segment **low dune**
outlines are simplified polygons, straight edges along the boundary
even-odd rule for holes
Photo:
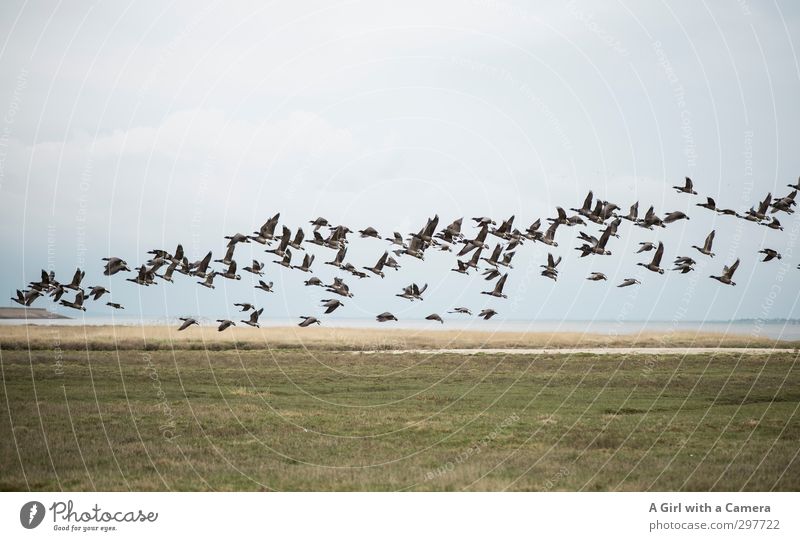
[[[211,326],[195,326],[179,333],[175,327],[159,326],[99,326],[21,325],[0,327],[0,349],[5,350],[44,350],[60,348],[66,350],[146,350],[193,349],[200,350],[247,349],[304,349],[346,351],[407,350],[424,349],[579,348],[624,347],[654,348],[677,347],[709,347],[798,348],[800,343],[748,336],[685,332],[644,333],[633,335],[594,334],[561,332],[500,332],[445,330],[441,331],[394,329],[272,327],[260,329],[236,327],[221,333]]]

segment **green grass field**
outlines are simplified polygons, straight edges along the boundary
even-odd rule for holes
[[[796,354],[688,356],[490,356],[357,354],[348,352],[258,351],[1,351],[3,381],[0,418],[0,490],[716,490],[800,490],[800,372]]]

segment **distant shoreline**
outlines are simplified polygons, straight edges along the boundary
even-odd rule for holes
[[[51,312],[49,310],[42,308],[18,307],[0,307],[0,319],[44,320],[61,319],[72,319],[67,316]]]

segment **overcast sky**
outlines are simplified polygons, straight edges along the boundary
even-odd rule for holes
[[[579,207],[589,189],[627,209],[635,200],[659,212],[685,210],[692,219],[655,232],[625,225],[609,244],[614,256],[578,258],[577,228],[560,228],[556,253],[565,256],[557,284],[537,274],[549,247],[528,242],[519,251],[506,290],[511,299],[498,301],[479,294],[491,284],[453,273],[454,255],[428,252],[425,263],[403,257],[403,269],[384,280],[347,278],[356,295],[337,316],[372,317],[385,309],[410,319],[460,306],[496,308],[507,319],[703,319],[800,317],[799,219],[782,213],[783,233],[695,207],[700,198],[675,193],[670,187],[691,175],[700,194],[714,196],[719,204],[742,212],[771,192],[783,197],[800,175],[800,73],[796,54],[800,10],[796,2],[593,2],[418,1],[310,2],[1,2],[0,6],[0,208],[3,255],[0,284],[8,297],[47,267],[67,282],[77,266],[87,270],[86,285],[106,285],[131,316],[224,315],[232,302],[255,301],[272,318],[315,314],[322,290],[302,287],[302,274],[266,264],[278,292],[271,297],[253,289],[250,274],[237,283],[218,279],[214,292],[181,275],[179,283],[142,288],[124,281],[124,275],[103,278],[101,256],[116,255],[137,266],[152,247],[171,250],[181,241],[193,261],[211,250],[222,256],[225,234],[253,232],[275,212],[293,229],[320,215],[358,230],[370,224],[384,234],[416,231],[437,212],[443,225],[460,216],[515,217],[518,228],[555,214],[554,206]],[[664,240],[666,264],[679,254],[699,259],[696,273],[652,274],[635,264],[650,258],[634,251],[644,240]],[[352,239],[348,259],[358,266],[371,265],[386,249],[384,241]],[[432,284],[424,303],[411,303],[393,296],[413,280]],[[334,276],[331,250],[313,246],[316,274],[326,282]],[[736,287],[726,287],[708,278],[740,256]],[[253,259],[272,260],[258,244],[237,249],[240,267]],[[705,258],[692,249],[716,228],[715,259]],[[783,260],[761,264],[757,251],[766,246],[784,253]],[[614,288],[625,277],[641,278],[640,288]],[[590,270],[608,274],[607,284],[585,281]]]

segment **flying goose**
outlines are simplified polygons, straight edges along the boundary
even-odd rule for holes
[[[287,248],[284,252],[281,260],[276,260],[272,262],[286,268],[292,268],[291,262],[292,256],[291,250]]]
[[[323,285],[322,281],[318,278],[312,276],[312,277],[305,281],[304,280],[304,285],[307,286],[323,286]]]
[[[388,258],[388,252],[385,251],[384,253],[373,267],[363,267],[364,269],[369,271],[383,278],[385,276],[382,270]]]
[[[633,278],[625,278],[621,284],[617,285],[618,288],[627,287],[636,284],[640,284],[642,283],[638,280]]]
[[[587,280],[594,281],[602,281],[607,280],[607,279],[606,275],[600,272],[591,272],[589,277],[587,277]]]
[[[588,218],[592,213],[592,206],[593,192],[590,190],[584,200],[583,205],[580,209],[576,208],[570,208],[570,210]]]
[[[731,209],[719,209],[718,207],[717,212],[721,215],[728,215],[733,216],[737,218],[741,217],[735,210]]]
[[[640,246],[639,250],[635,253],[640,253],[653,250],[656,247],[654,243],[650,242],[639,242]]]
[[[171,263],[168,266],[166,270],[163,275],[157,275],[167,282],[172,283],[173,279],[172,277],[174,273],[181,261],[173,259]]]
[[[299,270],[303,272],[311,272],[310,268],[316,256],[312,254],[305,254],[303,260],[302,264],[298,266],[293,266],[292,268]]]
[[[217,273],[215,271],[211,271],[211,272],[205,275],[205,280],[201,282],[196,282],[199,284],[203,286],[211,289],[215,289],[215,286],[213,284],[214,277],[215,277]]]
[[[347,247],[343,246],[337,251],[335,258],[331,261],[325,263],[325,264],[335,266],[333,267],[341,268],[347,251]]]
[[[325,290],[329,292],[337,294],[341,296],[348,297],[353,297],[353,294],[349,290],[349,288],[346,284],[341,278],[335,277],[333,283],[325,286]]]
[[[304,250],[302,244],[304,237],[304,233],[302,228],[298,228],[293,240],[291,240],[288,244],[289,247],[299,250]]]
[[[455,313],[459,314],[472,315],[472,314],[471,310],[465,307],[457,307],[452,310],[453,311],[449,311],[446,313]]]
[[[327,242],[318,231],[312,231],[312,238],[304,241],[310,243],[321,246],[328,246]]]
[[[685,182],[684,186],[672,186],[680,193],[685,193],[693,195],[697,195],[697,192],[693,188],[693,182],[689,177],[685,177]]]
[[[471,251],[476,248],[486,248],[486,238],[488,234],[488,225],[482,225],[481,229],[474,239],[464,239],[464,246],[458,254],[459,257],[465,255]]]
[[[423,300],[422,295],[428,287],[428,284],[425,284],[421,289],[416,283],[412,283],[412,284],[403,288],[403,293],[399,294],[396,294],[396,296],[410,300]]]
[[[178,329],[178,331],[182,331],[186,329],[192,325],[199,325],[198,321],[192,318],[184,318],[182,317],[178,319],[183,322]]]
[[[499,227],[492,228],[490,231],[491,234],[508,241],[511,237],[511,233],[513,226],[513,222],[516,216],[512,215],[511,217],[501,223]]]
[[[274,293],[273,289],[273,283],[271,280],[268,284],[262,280],[258,280],[258,285],[254,286],[257,289],[259,289],[269,293]]]
[[[767,213],[769,209],[772,197],[770,192],[768,193],[764,200],[760,203],[757,211],[752,207],[746,214],[745,219],[758,222],[767,218]]]
[[[500,276],[501,272],[496,268],[486,268],[482,273],[482,275],[486,281],[490,281]]]
[[[664,269],[660,268],[660,263],[663,255],[664,249],[663,243],[659,242],[658,246],[651,262],[646,264],[640,262],[636,265],[642,266],[651,271],[656,272],[660,274],[664,274]]]
[[[374,238],[379,239],[380,237],[378,231],[371,227],[366,227],[365,229],[357,231],[359,232],[361,238]]]
[[[397,319],[392,313],[388,312],[384,312],[376,316],[376,320],[379,322],[394,321],[398,321]]]
[[[773,214],[779,211],[783,211],[789,214],[793,214],[795,212],[791,207],[796,205],[795,197],[797,193],[796,189],[783,198],[777,199],[773,202],[771,206]]]
[[[558,222],[554,222],[545,232],[543,236],[537,239],[535,239],[543,243],[555,247],[559,246],[555,239],[555,233],[559,224]]]
[[[237,243],[250,243],[250,238],[244,234],[238,233],[233,234],[235,235],[227,236],[223,237],[229,240],[228,247],[235,245]]]
[[[11,298],[12,301],[23,306],[30,306],[36,298],[38,298],[41,294],[41,292],[34,290],[21,291],[16,289],[17,298]]]
[[[635,224],[639,226],[647,229],[651,229],[655,226],[660,227],[665,227],[665,225],[661,219],[657,215],[654,210],[654,206],[650,206],[643,219]]]
[[[244,312],[253,310],[256,308],[254,304],[248,303],[234,303],[233,306],[241,308],[240,312]]]
[[[263,268],[264,270],[264,264],[254,259],[251,265],[243,268],[243,270],[259,276],[264,276]]]
[[[329,225],[329,224],[328,220],[322,217],[318,217],[318,218],[314,220],[309,222],[313,227],[314,225],[314,231],[317,231],[319,228],[324,227]]]
[[[443,320],[438,314],[434,313],[425,317],[426,320],[433,321],[437,321],[441,324],[444,324]]]
[[[630,208],[629,214],[620,218],[636,223],[638,220],[638,213],[639,201],[633,204]]]
[[[366,273],[359,271],[355,266],[348,262],[342,265],[342,269],[361,279],[369,277]]]
[[[248,325],[253,327],[260,328],[258,321],[259,317],[263,312],[264,308],[260,308],[260,309],[251,313],[248,320],[239,320]]]
[[[85,271],[81,271],[79,267],[73,276],[72,281],[68,284],[64,284],[65,288],[77,291],[83,288],[80,287],[81,282],[85,275]]]
[[[698,203],[695,205],[712,211],[716,211],[717,209],[716,204],[714,199],[710,197],[706,197],[707,201],[704,203]]]
[[[284,226],[282,228],[282,233],[279,244],[276,248],[272,249],[265,250],[266,252],[275,254],[279,257],[283,257],[288,246],[291,240],[291,232],[288,227]]]
[[[481,227],[481,228],[485,227],[489,225],[496,225],[496,222],[492,218],[488,217],[473,217],[472,220],[476,222],[476,227]]]
[[[737,260],[729,267],[724,265],[723,271],[721,276],[715,276],[711,275],[710,277],[724,284],[729,285],[735,286],[737,284],[732,281],[732,277],[739,265],[740,261],[737,257]]]
[[[497,262],[497,265],[511,269],[513,269],[513,265],[511,265],[511,262],[516,253],[517,252],[508,252],[503,254],[503,259]]]
[[[59,301],[60,304],[69,308],[73,308],[77,310],[81,310],[86,311],[86,307],[83,304],[83,291],[79,291],[75,296],[75,300],[71,302],[63,299]]]
[[[322,307],[326,308],[325,314],[330,314],[338,308],[344,305],[342,302],[336,299],[321,299]]]
[[[485,319],[483,320],[488,320],[498,313],[495,310],[491,309],[484,309],[479,313],[478,317]]]
[[[499,259],[502,253],[503,247],[500,243],[495,248],[491,256],[487,258],[480,258],[485,261],[492,266],[496,267]]]
[[[126,278],[126,280],[140,285],[148,286],[154,283],[154,274],[143,264],[138,270],[137,276],[134,278]]]
[[[541,220],[537,219],[526,229],[525,234],[526,238],[532,241],[540,240],[543,234],[539,230],[541,226]]]
[[[124,309],[124,308],[121,304],[113,302],[107,302],[106,305],[112,308],[117,309]]]
[[[106,262],[103,274],[107,276],[110,276],[124,270],[129,272],[132,270],[127,267],[127,262],[117,257],[109,257],[107,258],[102,258],[102,260]]]
[[[764,225],[769,228],[774,230],[778,230],[782,231],[783,227],[780,223],[778,219],[773,216],[771,221],[764,223],[762,221],[762,225]]]
[[[399,246],[405,248],[406,246],[405,242],[402,235],[398,232],[393,232],[393,237],[389,238],[389,237],[385,238],[384,240],[390,241],[391,244]]]
[[[196,262],[189,267],[193,269],[191,274],[200,278],[205,278],[208,271],[208,267],[211,261],[212,257],[212,252],[209,251],[203,259],[198,262]]]
[[[663,221],[666,225],[682,219],[689,220],[691,219],[684,213],[680,211],[675,211],[670,213],[669,213],[664,217]]]
[[[468,264],[460,260],[456,260],[457,266],[458,267],[450,269],[451,271],[456,272],[467,275],[470,268]]]
[[[709,256],[713,258],[715,254],[711,252],[714,238],[715,236],[715,230],[712,230],[706,238],[702,247],[700,247],[692,244],[692,248],[698,250],[701,254]]]
[[[694,270],[694,266],[696,262],[692,258],[683,256],[685,257],[676,257],[674,262],[675,266],[672,270],[675,271],[680,271],[683,275]]]
[[[766,248],[759,251],[758,253],[766,255],[762,262],[766,262],[776,258],[779,260],[783,258],[780,253],[773,249]]]
[[[92,299],[96,301],[100,299],[104,294],[108,293],[110,294],[111,292],[102,286],[94,286],[90,288],[87,297],[92,297]]]
[[[396,271],[400,269],[401,267],[395,259],[390,256],[389,256],[386,261],[385,266],[393,269]]]
[[[321,325],[321,322],[316,318],[312,316],[300,316],[301,322],[297,325],[304,328],[309,326],[315,323],[318,325]]]
[[[227,279],[237,280],[241,280],[241,275],[236,273],[237,265],[236,261],[231,261],[231,262],[226,271],[221,273],[216,273],[220,276]]]
[[[225,255],[222,259],[217,259],[213,261],[221,263],[225,265],[229,265],[233,261],[233,257],[235,252],[236,244],[232,244],[227,247]]]
[[[508,277],[508,272],[501,277],[495,285],[494,289],[488,292],[486,291],[480,293],[488,295],[495,297],[502,298],[507,298],[507,295],[503,294],[502,292]]]
[[[215,321],[221,324],[218,327],[218,332],[221,332],[227,329],[232,326],[235,326],[235,322],[232,321],[227,319],[220,319]]]

